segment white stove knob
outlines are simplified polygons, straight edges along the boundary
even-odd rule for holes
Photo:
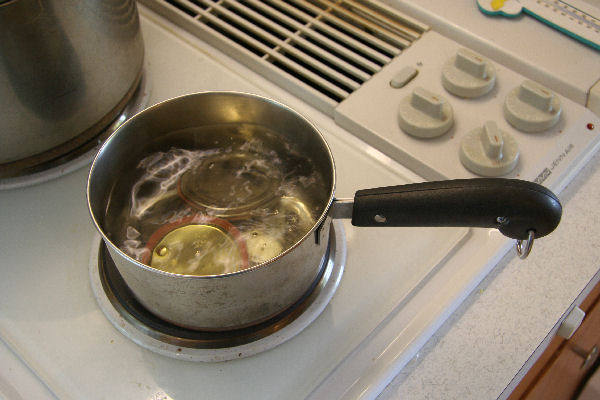
[[[464,166],[471,171],[479,175],[489,177],[496,177],[507,174],[515,168],[518,162],[519,156],[519,148],[514,138],[509,134],[499,129],[495,121],[487,121],[483,126],[475,129],[468,133],[461,141],[460,154],[460,159]]]
[[[562,109],[560,99],[552,91],[537,83],[526,79],[519,87],[512,90],[508,95],[505,101],[504,108],[504,115],[508,122],[516,128],[525,132],[540,132],[548,129],[552,127],[559,121]]]
[[[494,86],[496,78],[496,72],[495,68],[491,62],[480,55],[466,48],[462,48],[443,65],[442,72],[442,82],[445,89],[449,92],[459,97],[472,98],[481,96],[489,92]]]
[[[410,95],[405,97],[400,103],[398,114],[398,121],[402,130],[413,136],[423,138],[432,138],[440,136],[447,132],[451,127],[453,123],[453,110],[451,106],[445,98],[430,92],[421,87],[417,87]]]

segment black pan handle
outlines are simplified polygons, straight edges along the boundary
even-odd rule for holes
[[[497,178],[480,178],[478,179],[464,179],[421,183],[362,190],[355,193],[352,215],[352,224],[356,226],[372,226],[481,227],[497,228],[504,235],[514,239],[527,240],[532,230],[538,239],[552,232],[559,224],[562,212],[562,207],[557,197],[545,187],[528,181]]]

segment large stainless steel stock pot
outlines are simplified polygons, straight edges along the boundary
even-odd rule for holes
[[[95,139],[119,114],[133,95],[142,75],[144,49],[135,0],[94,1],[90,0],[0,0],[0,107],[3,111],[0,120],[0,178],[21,175],[66,155]]]

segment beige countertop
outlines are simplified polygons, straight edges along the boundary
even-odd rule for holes
[[[582,300],[586,293],[600,277],[600,210],[597,203],[600,198],[600,154],[596,154],[583,169],[559,195],[563,206],[563,217],[557,230],[550,235],[535,242],[532,254],[525,260],[519,260],[511,250],[413,359],[379,396],[379,400],[402,399],[489,399],[505,398],[547,345],[567,312]]]

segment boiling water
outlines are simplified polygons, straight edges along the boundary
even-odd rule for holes
[[[168,272],[189,275],[216,275],[234,272],[260,264],[277,256],[303,238],[321,215],[331,190],[308,158],[300,154],[280,138],[259,127],[244,126],[240,127],[219,127],[218,135],[212,132],[210,136],[222,139],[205,141],[197,149],[186,143],[182,146],[170,146],[147,155],[137,163],[135,176],[125,188],[115,189],[114,200],[109,210],[112,238],[126,254],[139,261]],[[193,135],[203,137],[201,130],[195,129]]]

